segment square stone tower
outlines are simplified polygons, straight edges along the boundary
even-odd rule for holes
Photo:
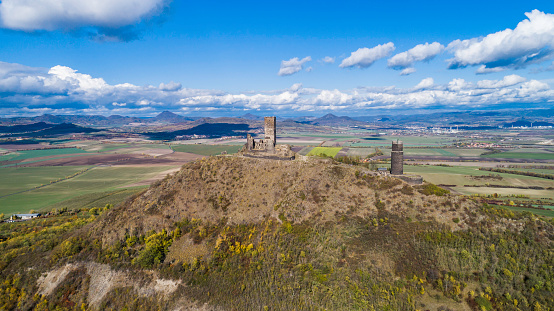
[[[276,141],[276,117],[264,117],[265,133],[265,140],[268,140],[268,145],[269,144],[272,144],[274,148],[275,147]],[[271,143],[269,141],[271,139]]]

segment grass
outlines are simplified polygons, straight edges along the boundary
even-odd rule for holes
[[[314,148],[312,147],[305,147],[299,151],[298,154],[305,156]]]
[[[309,156],[316,156],[322,154],[326,155],[324,156],[332,157],[336,156],[338,152],[343,148],[341,147],[315,147],[306,155]]]
[[[84,169],[88,168],[88,166],[58,166],[54,167],[26,167],[12,168],[14,167],[0,169],[0,196],[4,196],[13,193],[33,188],[42,184],[47,184],[52,181],[69,176]]]
[[[540,152],[542,153],[536,152],[515,152],[509,151],[507,152],[498,153],[494,154],[483,155],[480,157],[491,158],[498,158],[521,159],[528,159],[549,160],[554,160],[554,153],[548,153]]]
[[[103,207],[107,204],[112,204],[115,206],[123,202],[128,198],[146,188],[148,186],[142,186],[138,187],[133,187],[109,191],[86,194],[63,201],[44,208],[44,210],[50,210],[54,208],[67,208],[68,210],[82,208]]]
[[[98,167],[74,178],[31,191],[2,198],[0,198],[0,213],[9,214],[19,212],[27,212],[32,209],[35,210],[42,210],[46,208],[50,208],[54,205],[80,196],[103,192],[119,190],[126,185],[150,178],[161,172],[168,170],[171,167],[163,166],[155,167]],[[32,177],[22,178],[23,185],[19,187],[21,189],[27,186],[24,182]],[[5,180],[10,180],[10,176],[6,175]],[[6,168],[1,170],[5,172]]]
[[[1,166],[0,167],[1,168],[16,167],[22,165],[26,165],[39,162],[54,160],[59,159],[60,159],[83,156],[87,156],[89,154],[70,154],[68,155],[58,156],[35,160],[28,160],[24,162],[21,162],[9,164]]]
[[[521,207],[513,206],[500,206],[514,211],[523,212],[530,212],[537,215],[542,216],[550,217],[554,217],[554,210],[550,210],[534,209]],[[492,205],[498,207],[500,207],[497,205]]]
[[[30,150],[18,151],[18,156],[10,159],[12,161],[26,160],[34,158],[50,156],[62,155],[75,154],[83,154],[88,152],[83,150],[75,148],[64,148],[62,149],[54,149],[34,150]]]
[[[477,167],[470,167],[456,166],[452,167],[434,166],[406,166],[404,168],[404,173],[421,175],[427,181],[436,184],[456,185],[456,191],[465,194],[489,194],[498,193],[503,195],[516,194],[528,194],[535,198],[546,197],[552,197],[551,190],[537,190],[529,189],[507,188],[477,187],[464,187],[464,185],[473,185],[477,186],[481,185],[490,184],[505,186],[518,186],[522,187],[539,186],[545,188],[554,187],[554,181],[535,177],[517,175],[484,171],[479,171]],[[502,180],[488,179],[480,179],[478,180],[469,178],[468,176],[486,176],[490,174],[502,176]]]
[[[528,196],[533,199],[539,199],[544,198],[553,197],[552,190],[540,190],[528,189],[506,188],[482,187],[454,187],[453,190],[462,194],[469,195],[477,194],[482,195],[491,195],[496,193],[504,197],[512,195],[524,195]]]
[[[436,148],[425,148],[421,149],[417,148],[404,148],[404,155],[415,156],[438,156],[461,157],[477,157],[481,155],[484,151],[483,149],[466,149],[450,148],[446,149]]]
[[[184,152],[207,156],[216,155],[220,154],[225,151],[229,154],[233,154],[238,152],[242,147],[242,145],[215,145],[185,144],[180,145],[172,145],[171,147],[174,151],[179,152]]]

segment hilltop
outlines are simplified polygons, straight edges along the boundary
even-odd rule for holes
[[[311,222],[322,223],[335,220],[337,215],[348,212],[351,217],[367,218],[385,212],[421,220],[433,219],[457,230],[466,226],[466,211],[473,203],[455,196],[445,198],[449,205],[457,204],[459,208],[438,212],[425,207],[438,202],[416,191],[410,186],[395,178],[378,176],[371,172],[358,168],[322,162],[280,161],[234,157],[213,157],[186,164],[176,174],[154,185],[150,189],[117,210],[110,212],[102,222],[103,244],[110,244],[128,234],[143,234],[150,230],[170,229],[173,222],[186,218],[218,223],[223,217],[228,225],[239,225],[257,223],[269,218],[279,219],[280,215],[293,223]],[[459,223],[453,224],[451,218],[461,218]]]
[[[553,254],[554,222],[550,219],[481,204],[467,197],[453,195],[431,184],[412,186],[396,178],[379,176],[363,167],[337,164],[330,160],[280,161],[235,157],[211,157],[186,164],[180,170],[116,207],[84,210],[66,218],[47,218],[0,229],[2,300],[6,309],[44,308],[107,310],[137,309],[146,310],[353,310],[477,310],[482,309],[525,310],[553,307],[554,258]]]

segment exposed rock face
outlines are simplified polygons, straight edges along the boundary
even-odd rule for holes
[[[88,281],[88,290],[86,295],[89,305],[94,309],[98,309],[102,301],[110,291],[115,288],[130,287],[140,296],[146,297],[156,295],[167,297],[178,289],[180,282],[172,280],[160,279],[155,271],[139,272],[115,271],[109,265],[92,262],[81,262],[66,265],[50,271],[38,279],[39,294],[44,295],[49,295],[60,285],[67,281],[67,278],[70,273],[82,269]],[[141,282],[137,282],[137,278],[141,278]]]

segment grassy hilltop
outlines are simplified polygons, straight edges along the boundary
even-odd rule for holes
[[[330,160],[298,161],[278,161],[229,157],[210,157],[183,165],[180,171],[156,183],[119,206],[76,211],[58,211],[58,216],[21,223],[0,224],[0,309],[73,310],[391,310],[546,310],[554,308],[554,223],[552,219],[480,204],[465,196],[455,196],[434,185],[411,186],[395,178],[376,176],[360,167],[335,164]]]

